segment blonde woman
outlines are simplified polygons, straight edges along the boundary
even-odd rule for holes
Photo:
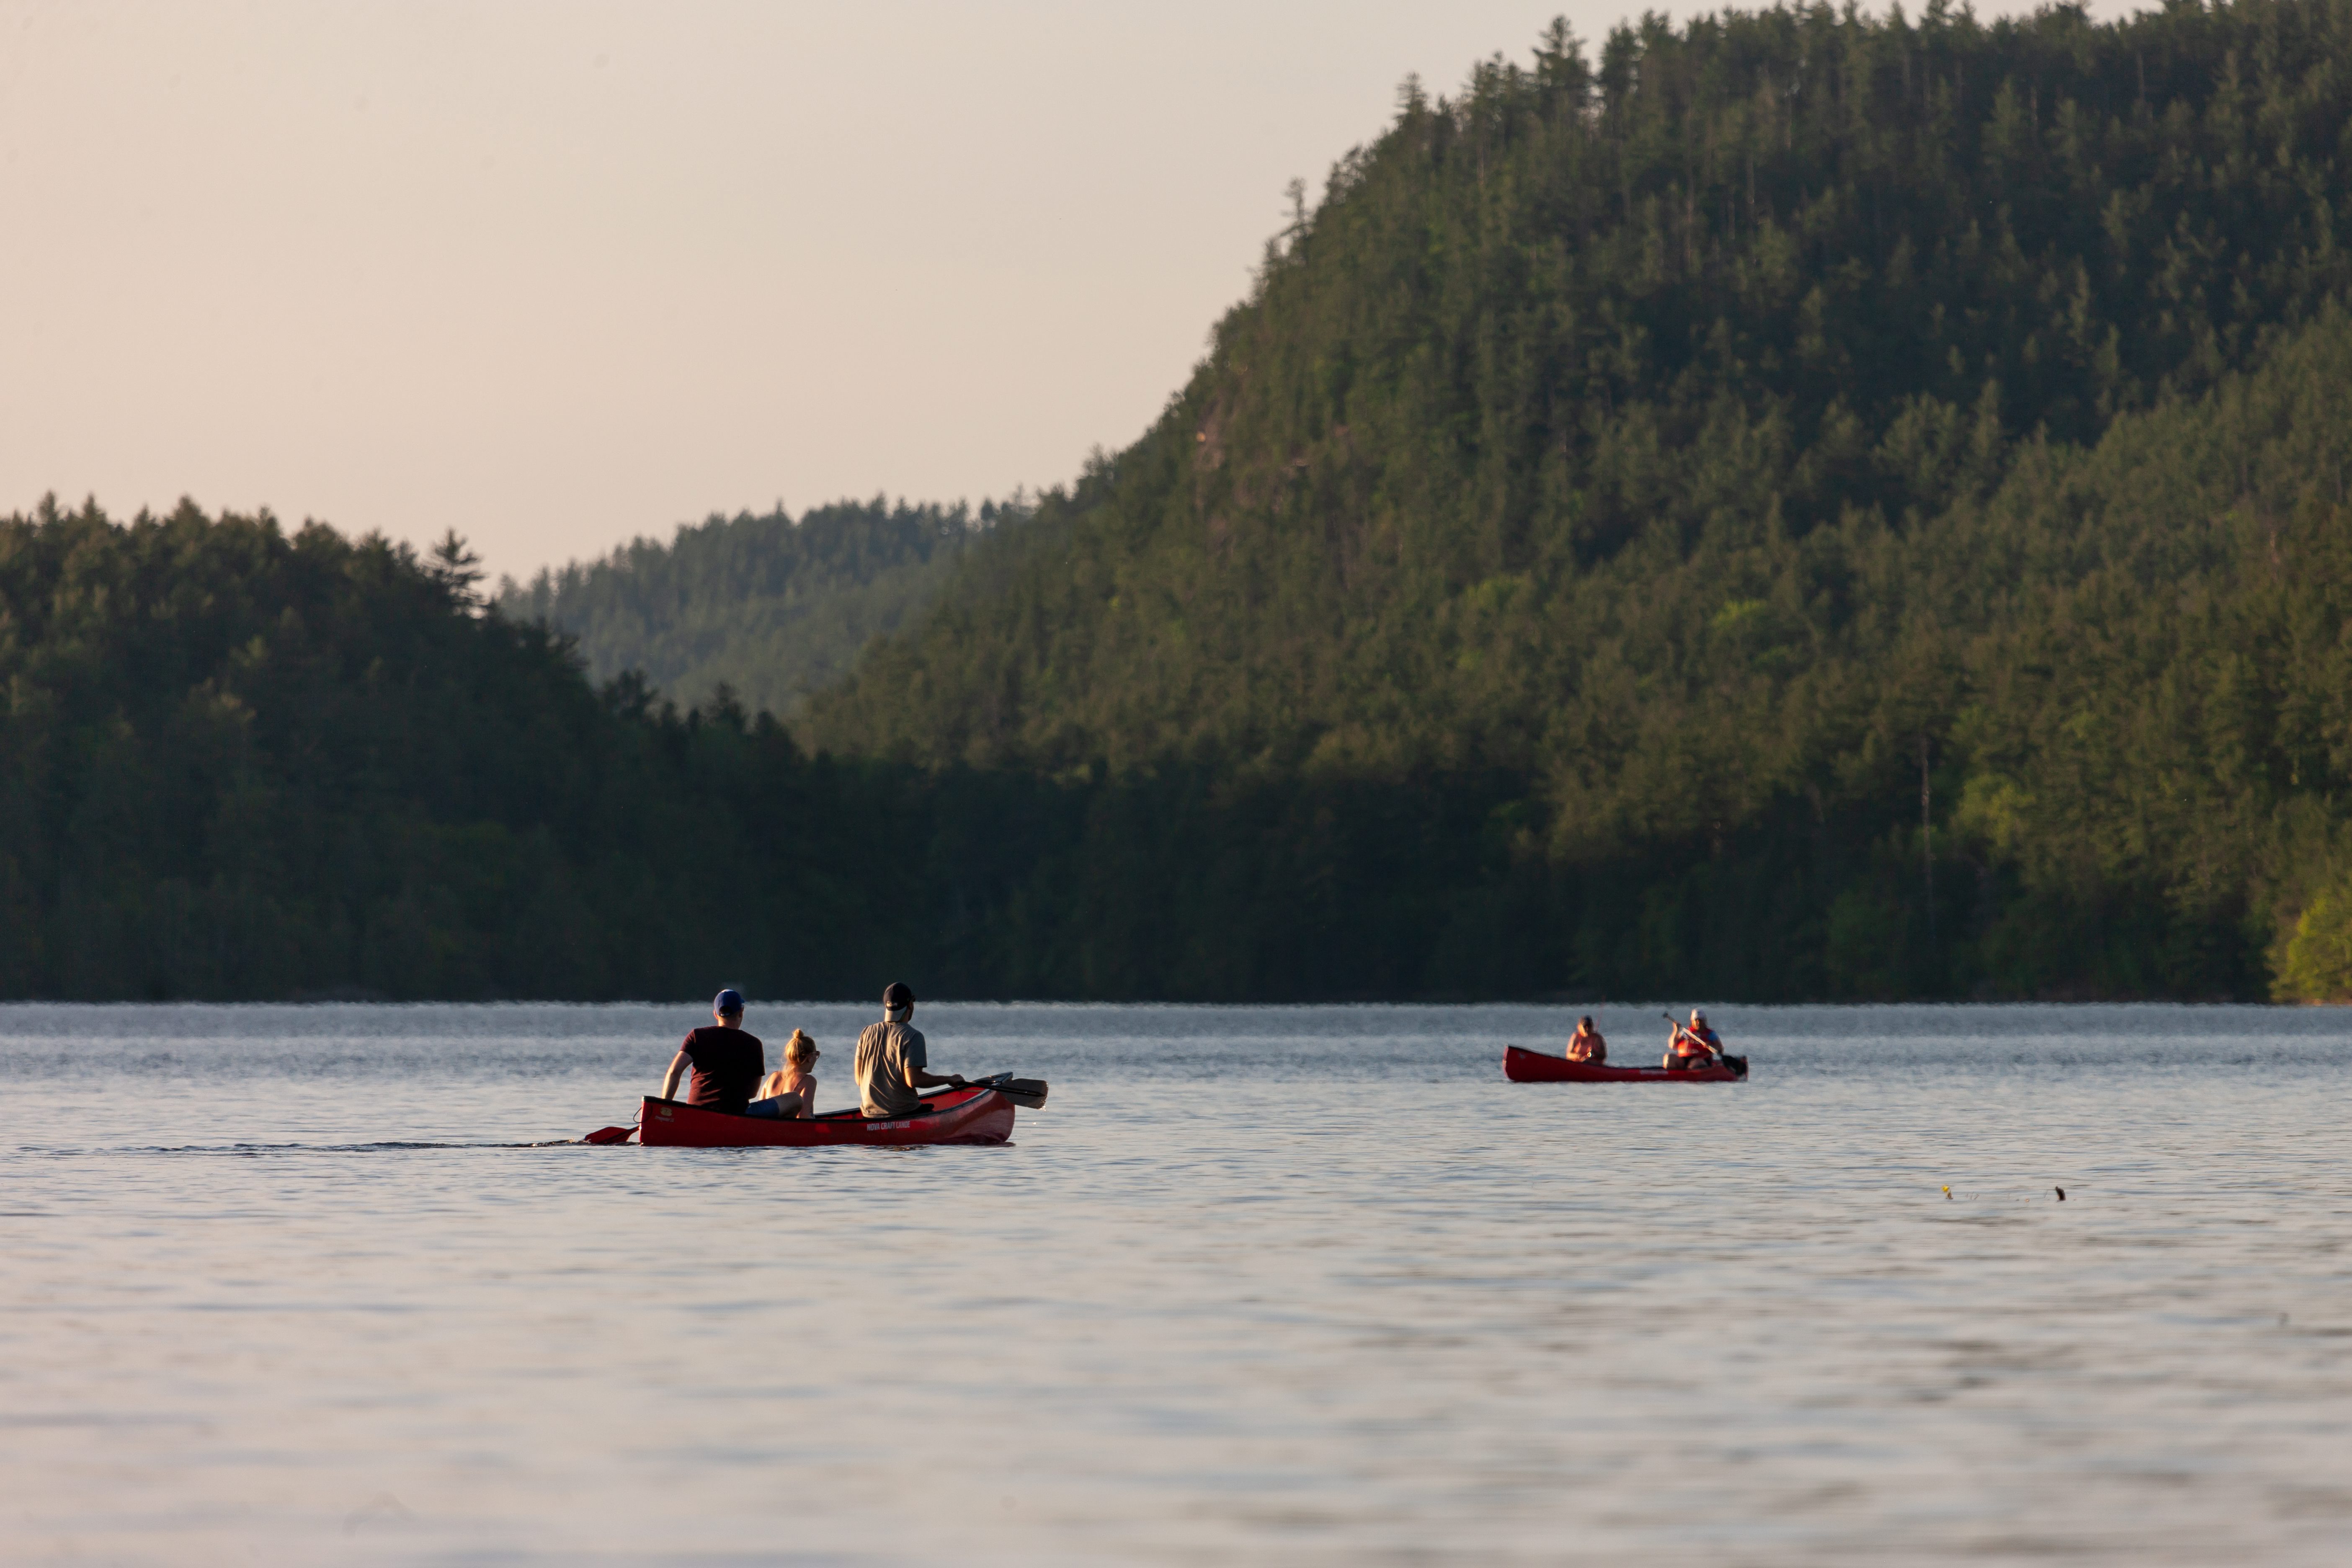
[[[817,1085],[813,1068],[821,1054],[814,1039],[796,1027],[783,1047],[784,1068],[768,1075],[760,1086],[760,1097],[747,1108],[747,1115],[784,1119],[803,1118],[813,1115]]]

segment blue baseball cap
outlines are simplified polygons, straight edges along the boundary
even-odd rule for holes
[[[740,992],[732,988],[721,989],[714,1000],[713,1008],[715,1012],[722,1014],[735,1014],[744,1011],[744,1000]]]

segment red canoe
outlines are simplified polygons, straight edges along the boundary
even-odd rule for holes
[[[1660,1081],[1690,1082],[1743,1081],[1748,1075],[1745,1057],[1725,1057],[1723,1063],[1700,1069],[1670,1071],[1659,1067],[1618,1067],[1570,1061],[1561,1058],[1507,1045],[1503,1063],[1506,1079],[1517,1082],[1561,1082],[1622,1083]]]
[[[645,1146],[717,1148],[771,1146],[801,1147],[840,1145],[898,1146],[938,1144],[997,1144],[1006,1142],[1014,1124],[1014,1102],[988,1087],[958,1089],[929,1099],[925,1113],[900,1119],[867,1120],[856,1109],[807,1119],[782,1120],[751,1118],[647,1096],[643,1102],[637,1139]]]

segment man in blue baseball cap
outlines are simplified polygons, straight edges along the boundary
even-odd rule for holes
[[[717,1026],[700,1026],[688,1033],[667,1071],[661,1089],[661,1099],[674,1099],[682,1077],[691,1070],[691,1081],[686,1103],[735,1114],[743,1114],[764,1075],[764,1048],[761,1039],[740,1028],[746,1004],[739,992],[730,987],[719,993],[712,1006]]]

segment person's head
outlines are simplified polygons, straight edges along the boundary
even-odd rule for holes
[[[916,1000],[911,989],[902,982],[892,982],[885,990],[882,1000],[887,1017],[892,1021],[903,1021],[911,1015]]]
[[[1578,1028],[1580,1033],[1592,1033],[1594,1029],[1593,1019],[1589,1016],[1580,1016]]]
[[[713,1001],[713,1016],[722,1026],[732,1027],[740,1026],[745,1010],[744,999],[738,991],[730,987],[720,991]]]
[[[1706,1016],[1702,1010],[1694,1008],[1689,1016],[1692,1027],[1704,1027],[1706,1022]]]
[[[785,1060],[795,1068],[803,1071],[811,1068],[821,1054],[814,1041],[801,1029],[795,1027],[783,1050]]]

